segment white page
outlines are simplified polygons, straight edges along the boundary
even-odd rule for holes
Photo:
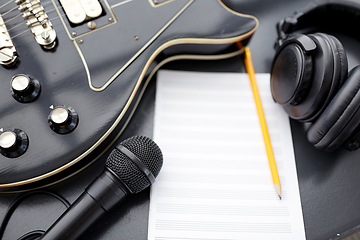
[[[256,74],[257,82],[282,186],[282,200],[280,200],[274,188],[255,103],[248,75],[244,73],[205,73],[162,70],[158,72],[155,113],[154,139],[162,150],[164,157],[164,165],[151,189],[148,240],[176,239],[199,240],[267,239],[288,240],[305,239],[305,235],[289,119],[280,106],[274,103],[271,96],[269,83],[270,74]]]

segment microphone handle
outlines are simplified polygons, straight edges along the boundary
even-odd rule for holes
[[[80,197],[72,204],[70,208],[65,211],[40,239],[43,240],[76,240],[91,227],[91,225],[104,215],[114,206],[120,202],[130,193],[119,179],[107,169],[95,180],[94,180]]]

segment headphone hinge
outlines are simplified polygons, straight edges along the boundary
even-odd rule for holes
[[[287,38],[289,33],[293,32],[293,30],[295,26],[297,23],[297,18],[289,17],[279,21],[276,26],[278,37],[277,41],[275,43],[274,48],[276,49],[280,47],[283,43],[286,38]]]

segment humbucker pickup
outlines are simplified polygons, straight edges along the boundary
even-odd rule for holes
[[[89,19],[95,18],[99,17],[102,13],[102,7],[98,0],[60,0],[60,2],[69,20],[72,24],[80,24]]]

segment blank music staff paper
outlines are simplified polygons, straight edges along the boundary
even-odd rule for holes
[[[155,106],[154,139],[162,149],[164,157],[164,165],[156,181],[151,187],[148,240],[215,240],[256,239],[296,240],[305,239],[305,235],[289,119],[281,107],[275,104],[270,93],[270,74],[256,74],[257,82],[282,185],[282,201],[274,190],[267,156],[249,77],[246,73],[207,73],[160,70],[158,74]]]

